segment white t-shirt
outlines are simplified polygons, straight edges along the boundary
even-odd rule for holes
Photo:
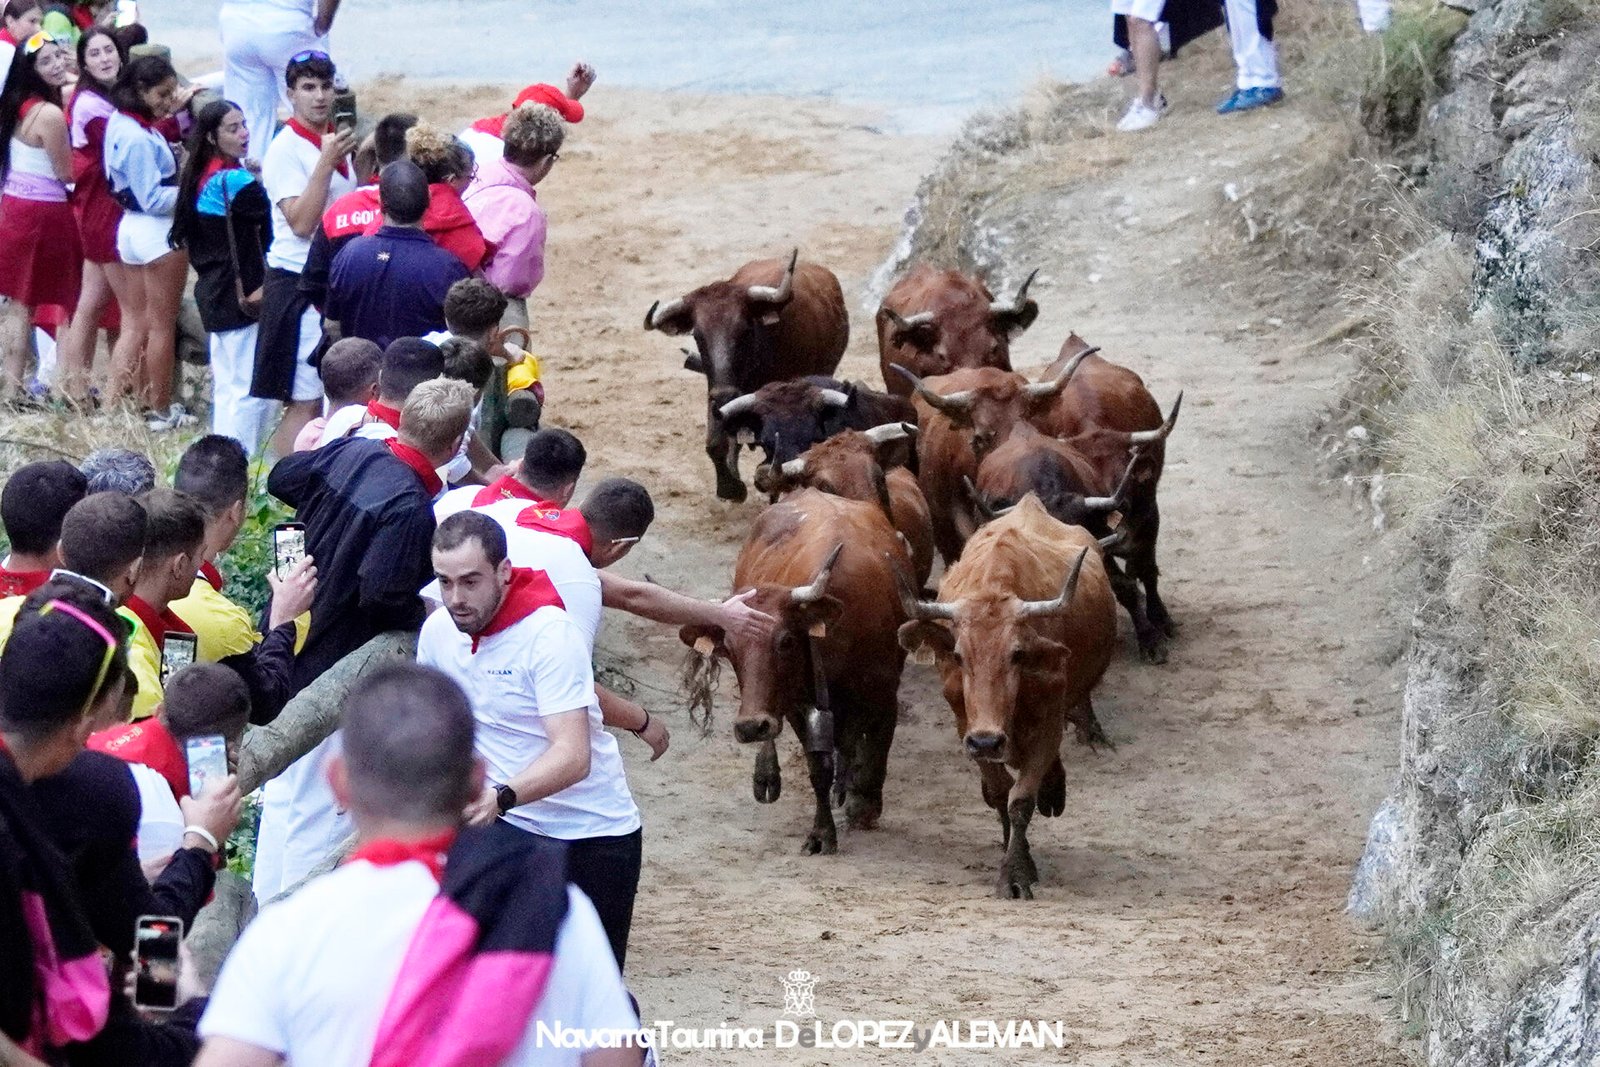
[[[354,826],[348,813],[339,808],[326,778],[328,760],[341,748],[338,733],[333,734],[265,785],[252,886],[258,901],[265,902],[297,884],[351,835]]]
[[[327,415],[322,433],[315,447],[319,448],[326,444],[350,435],[353,430],[364,422],[368,414],[368,407],[363,404],[349,404],[340,407]]]
[[[469,127],[457,135],[474,153],[475,162],[479,168],[503,158],[504,148],[503,139],[482,131]]]
[[[273,138],[263,158],[260,179],[272,204],[273,240],[267,255],[268,266],[297,273],[303,271],[310,247],[310,239],[297,236],[291,228],[281,206],[282,201],[300,196],[306,189],[320,156],[320,148],[298,134],[286,124]],[[353,170],[342,176],[337,169],[332,173],[326,204],[356,188]]]
[[[320,878],[290,898],[264,909],[248,927],[227,957],[198,1030],[202,1037],[227,1037],[279,1054],[296,1067],[368,1067],[381,1018],[415,933],[439,889],[426,867],[415,861],[382,868],[360,860]],[[583,1050],[537,1046],[538,1022],[583,1030],[634,1030],[638,1024],[594,907],[581,891],[569,886],[569,911],[559,931],[546,991],[529,1023],[524,1040],[504,1062],[508,1067],[579,1067]]]
[[[507,536],[508,559],[514,567],[544,571],[562,598],[567,612],[585,633],[592,658],[593,647],[601,621],[602,593],[597,572],[576,542],[569,538],[548,532],[517,526],[516,517],[531,504],[526,500],[505,499],[476,509],[495,519]],[[447,492],[434,505],[436,523],[441,523],[451,515],[469,508],[482,487],[469,486]],[[443,602],[439,584],[436,579],[420,591],[422,596],[435,602]]]
[[[472,638],[458,630],[448,611],[435,611],[422,626],[416,662],[448,674],[467,695],[476,719],[476,745],[492,783],[507,783],[548,750],[549,742],[542,717],[585,707],[589,718],[590,768],[587,778],[551,796],[512,809],[503,817],[521,829],[564,840],[631,834],[642,822],[627,784],[616,738],[604,729],[593,683],[590,646],[582,629],[563,609],[546,605],[498,633],[480,639],[474,653]]]
[[[141,864],[171,853],[180,848],[185,821],[170,784],[159,772],[144,764],[128,763],[128,767],[139,792],[141,807],[141,814],[137,832],[137,850]]]

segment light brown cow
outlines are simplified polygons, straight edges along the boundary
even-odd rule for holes
[[[766,477],[758,473],[757,488],[780,496],[808,486],[826,493],[879,505],[906,542],[910,552],[917,588],[924,586],[931,570],[934,544],[928,507],[915,477],[903,465],[918,431],[913,424],[895,423],[861,431],[845,431],[810,447],[799,457],[774,468],[763,468]]]
[[[740,682],[740,701],[733,732],[740,742],[761,744],[753,782],[757,801],[772,802],[782,791],[775,742],[786,721],[805,744],[816,805],[814,823],[803,848],[807,854],[836,852],[837,834],[830,807],[830,791],[843,803],[850,826],[870,830],[881,816],[883,784],[898,711],[896,696],[905,655],[895,637],[905,617],[896,587],[911,580],[911,564],[904,545],[880,507],[804,488],[765,510],[755,521],[735,565],[733,591],[756,590],[749,603],[779,620],[770,640],[759,643],[724,633],[720,628],[686,627],[679,634],[687,645],[710,639],[710,654],[729,659]],[[819,743],[807,723],[816,700],[817,656],[832,710],[832,742]]]
[[[911,393],[907,383],[889,369],[897,363],[920,377],[947,374],[963,368],[989,367],[1010,371],[1009,342],[1032,324],[1038,313],[1038,304],[1025,295],[1037,271],[1027,277],[1011,302],[997,302],[984,284],[970,275],[920,264],[891,287],[876,315],[881,369],[888,391],[905,397]]]
[[[978,763],[984,800],[999,813],[1006,850],[996,887],[997,896],[1031,899],[1038,875],[1027,837],[1032,815],[1058,816],[1066,809],[1065,775],[1058,756],[1066,724],[1071,721],[1082,736],[1100,736],[1090,696],[1109,663],[1115,642],[1115,602],[1095,538],[1082,528],[1059,523],[1030,495],[1008,514],[981,528],[941,583],[937,602],[916,601],[903,589],[911,619],[900,629],[901,644],[910,651],[932,650],[965,752]]]
[[[811,375],[832,375],[848,344],[848,318],[837,276],[818,264],[797,262],[798,250],[787,263],[773,258],[746,263],[729,279],[704,286],[666,303],[653,304],[644,319],[645,328],[675,335],[693,334],[698,351],[688,352],[684,367],[707,376],[707,450],[716,471],[718,497],[736,501],[745,499],[746,489],[736,470],[738,442],[725,432],[716,413],[723,405],[768,383]]]

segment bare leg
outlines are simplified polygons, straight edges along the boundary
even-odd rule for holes
[[[269,447],[273,455],[280,457],[292,454],[294,450],[294,440],[309,421],[318,414],[321,404],[320,399],[307,401],[291,401],[285,405],[281,421],[271,440]]]
[[[0,310],[0,354],[4,355],[0,363],[0,374],[4,374],[0,389],[8,396],[15,395],[22,390],[31,352],[32,309],[10,300]]]
[[[141,376],[138,386],[144,402],[157,412],[166,413],[172,399],[177,322],[188,271],[188,257],[183,251],[174,251],[149,264],[144,272],[144,277],[148,316],[148,331]]]
[[[1161,48],[1158,34],[1154,23],[1132,16],[1126,18],[1130,48],[1134,58],[1140,98],[1147,106],[1154,107],[1158,97],[1158,67],[1161,60]]]
[[[103,315],[113,297],[110,281],[103,265],[85,260],[78,304],[71,321],[58,342],[58,386],[61,394],[72,401],[81,403],[86,399],[95,345]]]
[[[144,274],[148,268],[123,264],[107,265],[106,275],[119,305],[121,317],[121,331],[112,349],[109,378],[102,398],[108,402],[119,399],[134,389],[149,329],[149,319]]]

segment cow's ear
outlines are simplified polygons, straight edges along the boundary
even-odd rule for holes
[[[911,620],[901,625],[897,634],[898,640],[902,648],[909,652],[916,653],[919,649],[927,648],[938,654],[948,654],[954,650],[955,643],[953,635],[949,629],[934,621],[924,620]]]
[[[891,331],[890,340],[892,344],[907,346],[923,352],[931,351],[939,344],[940,332],[938,325],[934,323],[919,323],[905,327],[896,327]]]
[[[677,306],[666,313],[654,315],[650,325],[656,330],[672,336],[681,336],[690,333],[694,325],[694,309],[687,303],[675,302]]]
[[[681,627],[679,633],[680,640],[687,646],[704,655],[726,657],[725,633],[722,628],[708,625],[694,624]]]
[[[801,479],[784,474],[781,467],[768,463],[763,463],[758,466],[754,475],[753,482],[758,491],[767,494],[774,502],[781,494],[801,487]]]
[[[819,626],[825,627],[836,622],[842,613],[842,603],[836,598],[826,594],[816,599],[799,606],[797,612],[803,627],[810,630]]]
[[[1036,301],[1029,299],[1024,301],[1021,307],[991,312],[991,320],[996,332],[1012,340],[1029,328],[1038,316],[1039,308]]]

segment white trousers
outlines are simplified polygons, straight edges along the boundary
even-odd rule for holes
[[[1238,89],[1276,88],[1281,86],[1275,44],[1259,34],[1256,0],[1225,0],[1225,11],[1231,47],[1237,70],[1236,84]]]
[[[264,794],[252,888],[261,904],[300,882],[354,831],[349,814],[339,809],[326,776],[328,760],[341,749],[337,733],[290,765],[281,775],[267,783]]]
[[[263,439],[268,435],[278,405],[273,401],[250,396],[249,391],[254,365],[258,326],[252,324],[238,329],[210,334],[209,339],[210,364],[212,376],[212,433],[234,438],[240,442],[249,456],[255,456]]]
[[[327,39],[315,36],[310,18],[302,19],[289,12],[225,4],[221,11],[220,22],[224,56],[224,97],[239,105],[244,114],[250,138],[249,156],[260,161],[275,132],[280,105],[287,103],[287,92],[284,77],[289,58],[306,49],[328,50]]]

